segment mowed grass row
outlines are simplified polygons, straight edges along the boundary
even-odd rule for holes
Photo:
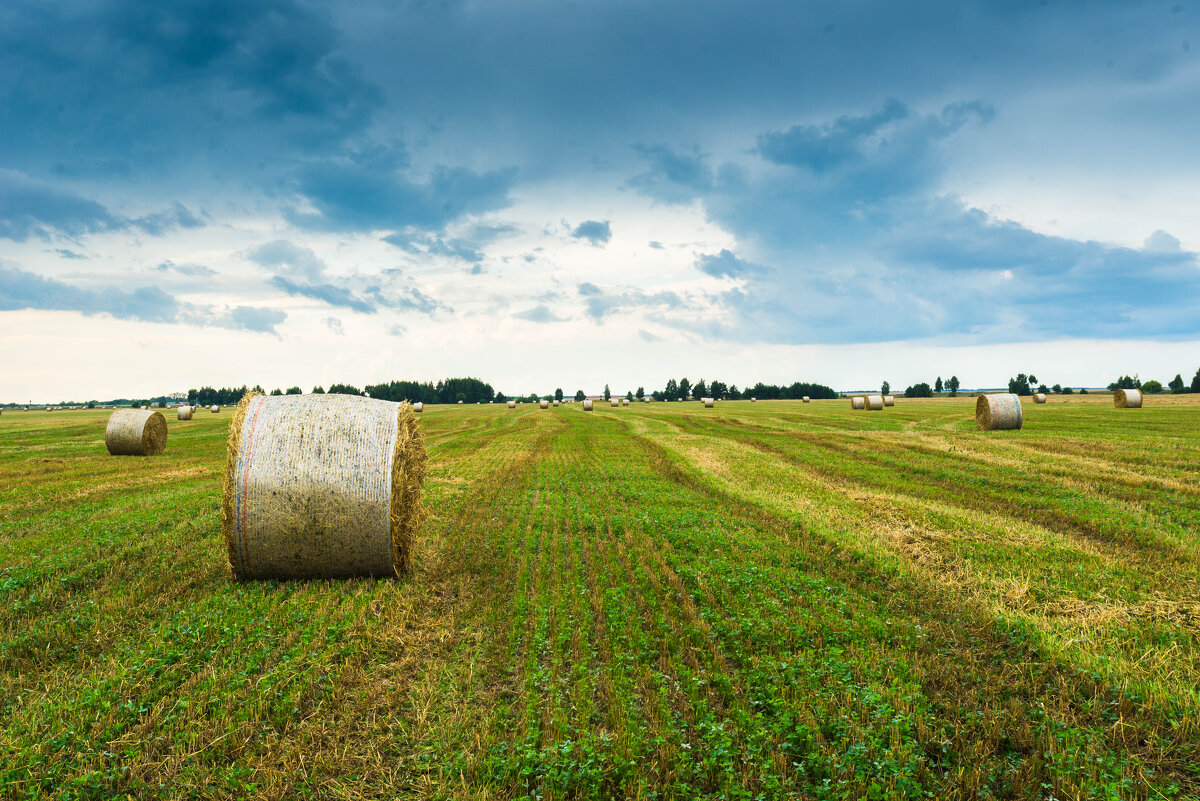
[[[431,446],[430,519],[413,575],[402,580],[236,584],[227,579],[217,511],[225,429],[219,418],[175,423],[163,459],[113,459],[102,454],[102,415],[0,418],[0,602],[13,611],[0,628],[5,724],[0,742],[0,792],[17,797],[141,794],[373,797],[958,797],[1157,798],[1200,794],[1196,590],[1200,405],[1173,402],[1122,412],[1088,400],[1028,408],[1023,432],[975,432],[967,401],[906,402],[883,413],[851,412],[845,403],[655,404],[620,409],[432,408],[421,419]]]

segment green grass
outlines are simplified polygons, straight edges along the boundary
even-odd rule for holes
[[[153,459],[106,456],[102,412],[4,413],[0,426],[0,796],[15,798],[235,797],[296,798],[961,798],[1156,799],[1200,796],[1200,397],[1150,398],[1142,410],[1115,410],[1106,396],[1029,404],[1021,432],[977,432],[970,400],[904,401],[882,412],[853,412],[845,401],[635,405],[627,408],[431,407],[420,417],[432,460],[426,495],[431,514],[410,575],[396,581],[231,582],[218,526],[228,413],[171,421],[167,454]]]

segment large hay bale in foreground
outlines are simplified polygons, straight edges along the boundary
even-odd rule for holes
[[[113,455],[128,455],[151,456],[159,455],[165,450],[167,439],[167,425],[164,417],[160,412],[140,409],[119,409],[111,415],[105,431],[105,443],[107,451]]]
[[[593,411],[593,401],[590,399],[585,399],[583,402],[583,411]]]
[[[1114,394],[1114,404],[1116,408],[1141,408],[1143,403],[1143,395],[1140,390],[1132,389],[1119,389]]]
[[[893,395],[883,395],[883,402],[885,407],[893,407],[895,403]]]
[[[884,400],[882,395],[875,394],[864,396],[864,408],[867,410],[882,410],[884,407]]]
[[[337,578],[356,576],[390,577],[409,570],[413,538],[422,519],[421,492],[426,469],[426,450],[411,406],[357,396],[329,394],[280,396],[249,395],[242,399],[231,421],[223,496],[222,526],[232,573],[236,579]]]
[[[549,408],[549,402],[543,399],[539,401],[539,409],[544,410]]]
[[[1022,428],[1023,418],[1021,402],[1017,395],[1010,393],[998,393],[996,394],[982,394],[977,397],[976,410],[976,419],[978,426],[981,430],[1014,430]]]
[[[705,408],[714,408],[714,398],[702,398],[702,401]]]
[[[177,420],[186,421],[193,419],[193,410],[191,406],[181,406],[177,408]]]
[[[1033,397],[1036,404],[1045,404],[1047,399],[1045,393],[1036,393]]]
[[[851,398],[852,409],[859,410],[865,409],[865,400],[863,396],[855,396]]]

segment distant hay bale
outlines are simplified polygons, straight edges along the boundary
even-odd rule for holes
[[[341,394],[276,396],[252,394],[242,399],[231,420],[222,503],[222,527],[231,571],[236,579],[342,578],[356,576],[388,577],[409,571],[414,536],[422,520],[421,493],[427,462],[426,449],[411,405]]]
[[[558,400],[553,400],[552,402],[552,406],[554,407],[558,407],[560,405],[560,401]]]
[[[113,455],[126,455],[153,456],[161,454],[165,450],[167,439],[167,425],[164,417],[160,412],[137,409],[119,409],[111,415],[105,431],[105,443],[107,451]]]
[[[192,419],[193,415],[193,410],[191,406],[181,406],[177,408],[177,420],[184,421],[188,421]]]
[[[1040,404],[1046,403],[1047,399],[1045,393],[1037,393],[1033,396],[1035,403]]]
[[[976,409],[976,419],[978,426],[981,430],[1014,430],[1022,428],[1023,418],[1021,402],[1017,395],[1010,393],[998,393],[996,394],[981,394],[977,396]]]
[[[622,398],[621,401],[621,405],[624,406],[628,406],[629,402],[628,398]]]
[[[1143,395],[1140,390],[1132,389],[1119,389],[1114,394],[1114,404],[1116,408],[1141,408],[1143,403]]]
[[[413,406],[413,411],[416,413],[423,413],[423,402],[416,402],[412,404]]]
[[[463,405],[464,403],[464,401],[463,400],[459,400],[458,403],[458,405]]]
[[[882,410],[884,407],[884,400],[882,395],[874,394],[870,395],[864,396],[864,404],[866,410]]]
[[[756,397],[751,397],[750,400],[751,402],[755,402],[757,401]]]
[[[851,398],[852,409],[859,410],[865,409],[865,400],[863,396],[855,396]]]
[[[810,398],[809,396],[803,396],[802,398],[802,402],[807,403],[809,403],[811,399]]]
[[[584,411],[593,411],[593,401],[590,399],[585,399],[582,404]]]
[[[705,408],[714,408],[714,399],[706,397],[701,399]]]
[[[894,400],[894,396],[890,395],[884,395],[883,400],[884,406],[889,407],[893,407],[895,402]]]
[[[618,398],[611,398],[610,403],[611,403],[611,407],[615,408],[620,406],[620,402]]]
[[[215,414],[220,412],[220,408],[219,406],[214,404],[210,408],[210,412]]]
[[[516,404],[515,400],[508,400],[507,403],[507,408],[511,409],[515,409],[516,405]]]
[[[543,410],[547,409],[551,406],[548,401],[543,399],[539,401],[539,408]]]

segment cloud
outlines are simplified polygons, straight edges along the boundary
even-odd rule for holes
[[[561,322],[568,318],[560,317],[552,313],[548,307],[542,303],[530,309],[513,315],[516,318],[538,323]]]
[[[0,266],[0,312],[29,309],[79,312],[85,315],[105,314],[114,318],[159,323],[180,323],[273,332],[275,326],[287,317],[283,312],[240,306],[223,313],[212,307],[181,302],[154,286],[125,289],[113,287],[94,289],[83,288],[16,268]]]
[[[650,342],[658,342],[663,341],[663,338],[652,333],[644,329],[638,329],[638,335],[643,341]]]
[[[908,117],[908,108],[902,103],[894,99],[889,101],[879,111],[860,117],[840,117],[832,122],[819,125],[797,125],[782,133],[768,132],[759,136],[757,151],[766,160],[773,163],[808,167],[818,174],[851,161],[861,161],[870,142],[885,126]]]
[[[321,301],[332,306],[343,307],[356,311],[369,314],[376,311],[375,306],[352,294],[349,290],[328,283],[318,284],[298,284],[281,275],[276,275],[270,280],[274,286],[290,295],[306,297]]]
[[[611,229],[609,221],[595,221],[589,220],[581,223],[573,229],[572,236],[577,239],[587,239],[594,247],[608,242],[611,238]]]
[[[161,272],[176,272],[183,275],[194,276],[208,276],[217,275],[216,271],[205,265],[190,263],[177,264],[169,259],[160,263],[155,269]]]
[[[686,202],[711,190],[716,179],[713,170],[705,161],[705,157],[697,152],[689,156],[678,154],[664,144],[651,146],[635,145],[634,149],[642,158],[650,162],[650,168],[630,179],[627,185],[640,193],[667,203]]]
[[[0,236],[20,242],[33,236],[47,240],[53,233],[61,233],[74,237],[121,228],[123,224],[99,203],[68,192],[38,183],[15,171],[0,169]]]
[[[181,203],[176,202],[170,210],[163,212],[149,214],[132,220],[131,224],[151,235],[160,236],[176,228],[192,229],[201,227],[206,224]]]
[[[714,277],[738,278],[753,275],[759,275],[766,272],[766,268],[740,259],[727,249],[723,249],[717,254],[700,255],[695,262],[696,268],[702,272]]]
[[[617,312],[636,308],[645,310],[664,311],[677,310],[687,306],[687,301],[675,291],[646,292],[636,288],[617,288],[610,290],[603,289],[589,282],[578,284],[579,295],[583,297],[586,313],[596,321],[601,321],[609,315]]]
[[[1179,253],[1181,250],[1181,244],[1180,240],[1159,228],[1144,240],[1144,250],[1151,252],[1164,253]]]
[[[339,318],[333,317],[328,317],[322,321],[325,326],[336,335],[344,336],[345,332],[342,322]]]
[[[439,256],[471,263],[477,263],[483,261],[485,257],[482,248],[501,237],[516,232],[517,228],[511,225],[476,225],[471,227],[461,236],[445,237],[429,232],[411,228],[385,236],[383,240],[415,255]]]
[[[311,249],[299,246],[285,240],[274,240],[246,251],[243,255],[247,259],[280,276],[287,275],[300,276],[312,281],[320,281],[324,276],[326,265]]]
[[[60,248],[49,251],[50,252],[56,253],[61,257],[65,259],[76,260],[87,260],[87,256],[68,249]]]
[[[406,327],[402,325],[397,324],[391,326],[387,329],[387,333],[391,336],[397,336],[397,337],[405,335],[407,331]]]

